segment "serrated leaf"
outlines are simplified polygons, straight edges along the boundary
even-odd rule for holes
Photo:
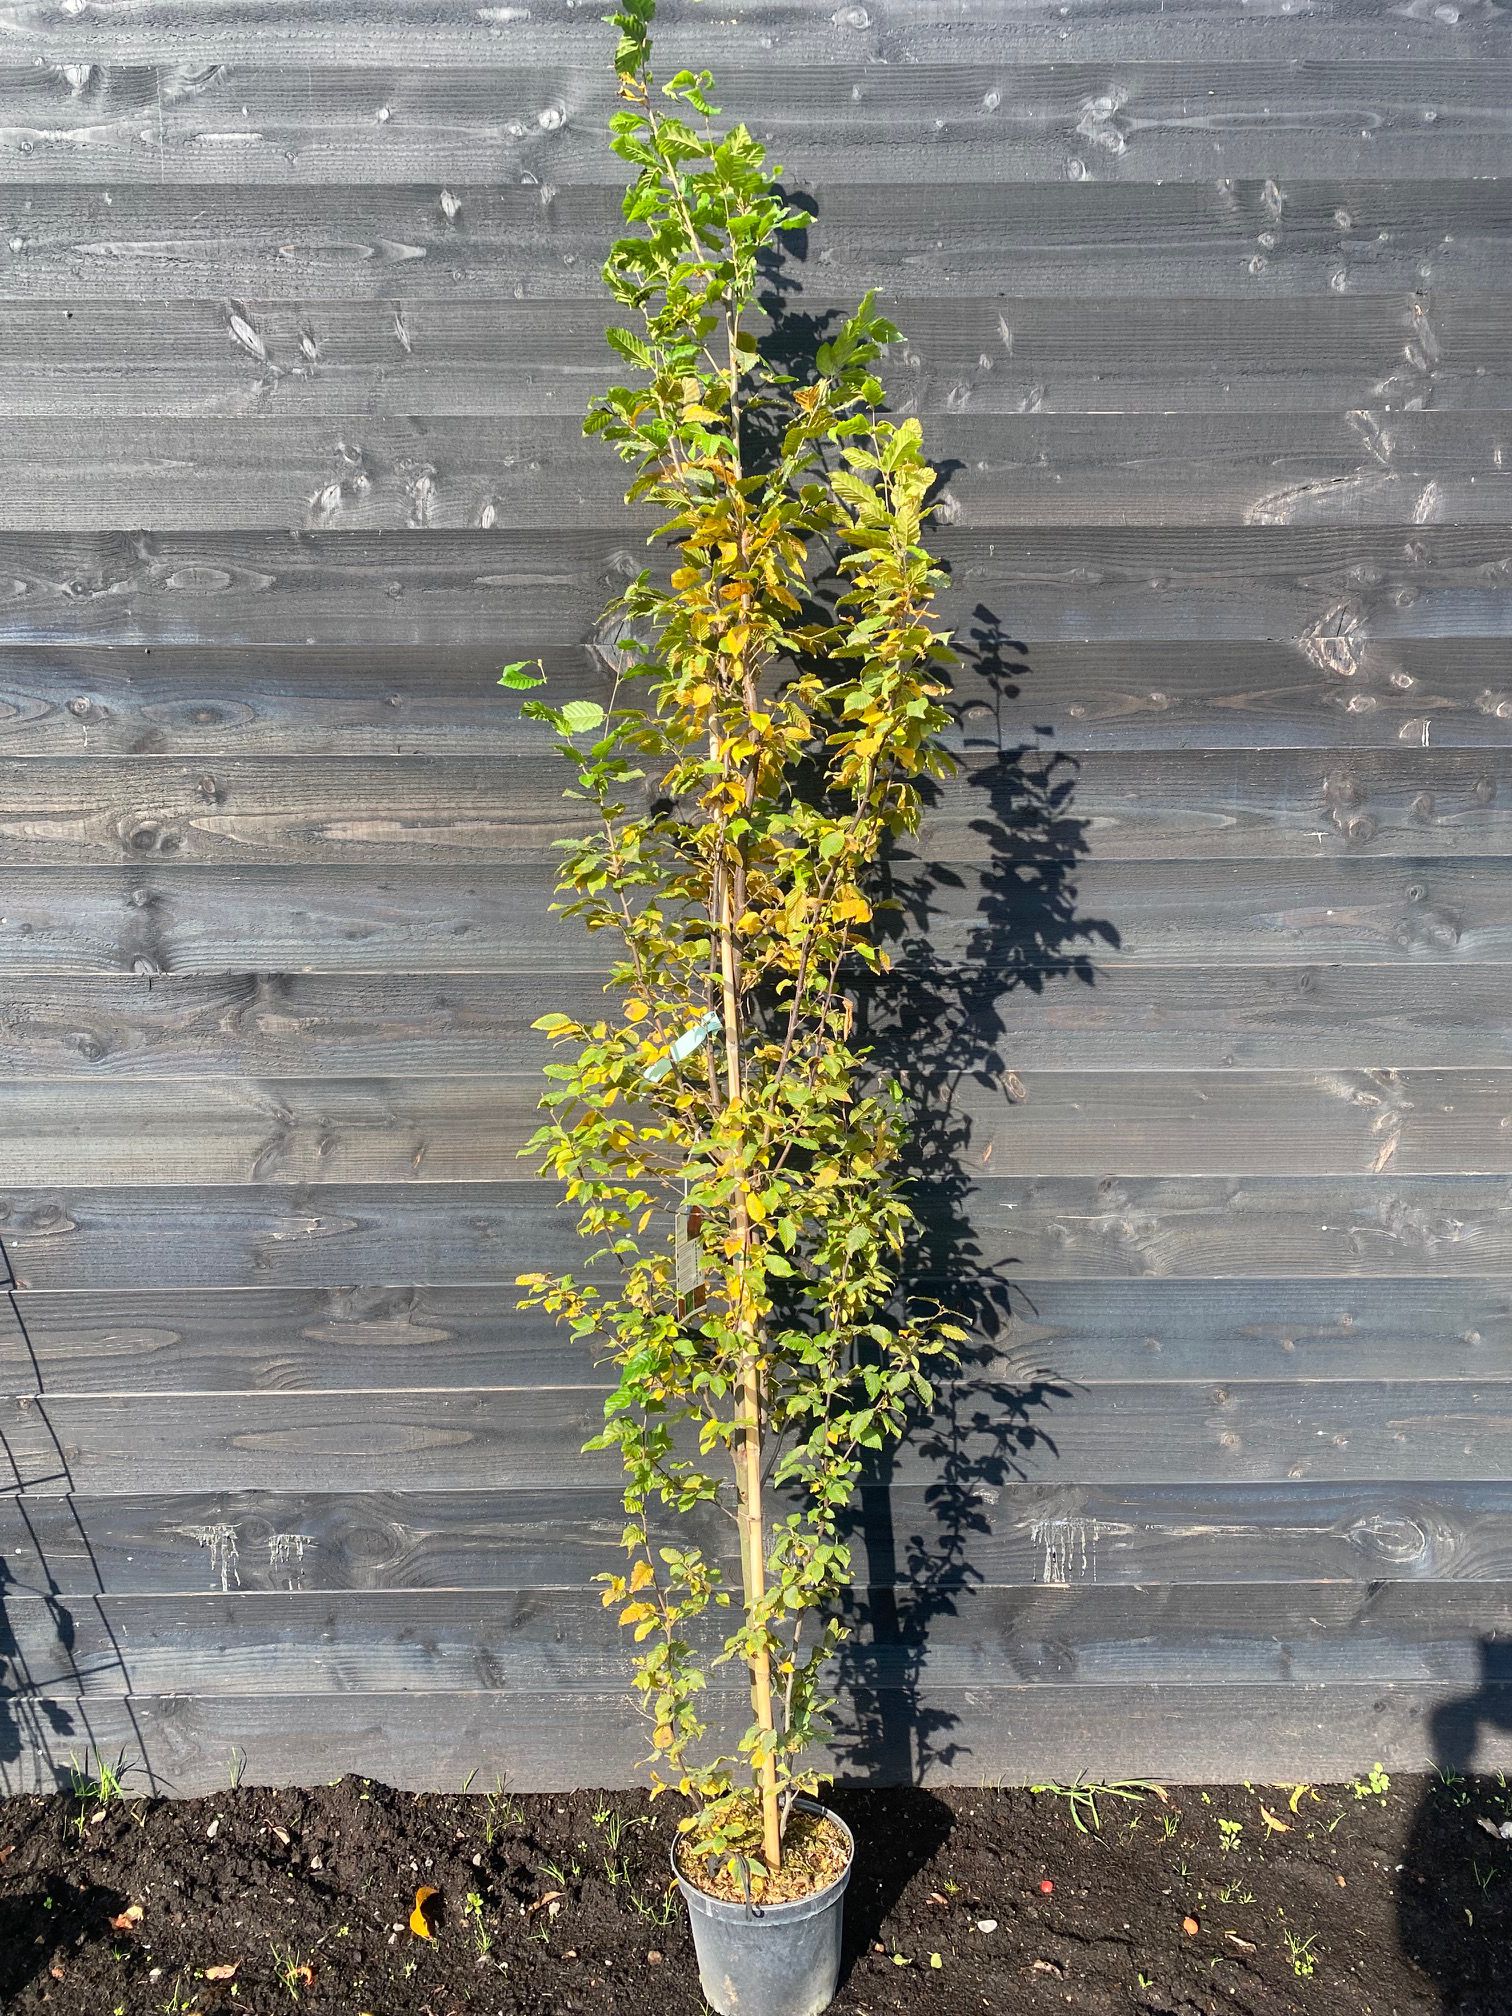
[[[598,702],[585,699],[578,699],[567,702],[560,710],[558,717],[563,728],[570,736],[590,732],[601,726],[605,718],[605,711]]]

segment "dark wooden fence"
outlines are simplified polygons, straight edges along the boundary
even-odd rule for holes
[[[714,66],[723,104],[770,138],[819,220],[772,286],[783,341],[875,283],[906,330],[895,398],[924,415],[945,474],[942,533],[967,660],[957,700],[965,768],[897,876],[906,985],[866,1006],[918,1092],[930,1271],[980,1320],[971,1377],[866,1496],[844,1753],[858,1772],[1301,1776],[1427,1758],[1450,1720],[1508,1754],[1497,1639],[1512,1618],[1512,27],[1482,0],[1243,10],[1224,0],[744,0],[669,16],[666,58]],[[0,1234],[13,1286],[4,1302],[0,1775],[45,1784],[73,1752],[123,1749],[164,1788],[355,1768],[414,1785],[612,1781],[639,1754],[616,1645],[586,1578],[615,1558],[615,1475],[578,1452],[602,1384],[589,1358],[511,1307],[515,1272],[570,1251],[570,1226],[516,1161],[537,1084],[532,1017],[593,995],[592,948],[546,916],[558,784],[492,677],[502,659],[544,653],[561,691],[601,691],[595,612],[642,550],[577,416],[605,370],[596,267],[617,206],[598,9],[374,0],[346,10],[281,0],[0,0]]]

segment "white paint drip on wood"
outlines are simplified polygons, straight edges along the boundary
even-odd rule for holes
[[[218,1581],[221,1590],[228,1593],[233,1581],[239,1586],[237,1530],[228,1522],[188,1528],[188,1536],[209,1553],[212,1582]]]
[[[1036,1519],[1031,1526],[1032,1541],[1043,1549],[1040,1578],[1042,1583],[1053,1586],[1068,1586],[1073,1580],[1096,1581],[1096,1550],[1099,1528],[1098,1520],[1073,1517]]]

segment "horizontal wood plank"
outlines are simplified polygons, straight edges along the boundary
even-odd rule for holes
[[[397,533],[0,535],[0,623],[11,642],[51,647],[200,645],[208,634],[227,645],[427,647],[492,643],[502,656],[578,646],[595,634],[607,602],[645,562],[635,534],[411,530]],[[993,649],[1007,636],[1038,642],[1288,639],[1303,661],[1336,679],[1351,678],[1405,640],[1502,637],[1509,624],[1507,539],[1495,529],[1427,525],[1412,532],[1278,524],[1229,528],[1071,527],[940,534],[939,549],[952,581],[941,611],[964,631],[991,610]]]
[[[1098,861],[1318,859],[1345,854],[1413,857],[1512,856],[1512,750],[1460,750],[1066,753],[1046,745],[982,754],[968,744],[959,772],[938,787],[909,853],[954,865],[979,865],[1045,857]],[[126,766],[112,757],[0,758],[0,866],[112,866],[149,861],[190,864],[518,864],[555,862],[558,840],[584,823],[566,788],[571,775],[542,733],[500,763],[497,756],[349,757],[335,774],[323,757],[227,758],[213,762],[143,756]]]
[[[826,180],[818,163],[811,256],[824,265],[826,291],[977,297],[1206,295],[1258,301],[1341,292],[1402,296],[1424,288],[1506,294],[1512,238],[1512,178],[1413,180],[1232,178],[1160,185],[1067,179],[1042,183],[898,183],[883,188]],[[460,183],[456,188],[430,180],[401,186],[327,186],[303,191],[296,212],[280,188],[93,183],[0,189],[0,295],[56,301],[238,295],[290,302],[324,295],[389,300],[399,288],[435,298],[597,299],[598,268],[620,222],[618,195],[609,187]]]
[[[1512,1485],[1502,1482],[1267,1484],[1136,1486],[1013,1481],[985,1486],[968,1479],[945,1492],[937,1484],[865,1488],[846,1526],[859,1574],[876,1586],[909,1586],[927,1555],[930,1592],[974,1586],[1305,1583],[1504,1582],[1512,1578]],[[598,1572],[621,1564],[622,1501],[614,1486],[579,1484],[571,1490],[369,1491],[342,1493],[322,1489],[0,1496],[0,1551],[11,1596],[82,1598],[229,1591],[482,1589],[586,1586]],[[716,1558],[734,1564],[737,1547],[728,1520],[713,1513],[691,1517],[687,1530]]]
[[[591,1343],[577,1343],[540,1313],[518,1313],[507,1286],[466,1288],[159,1290],[16,1293],[12,1332],[0,1331],[0,1391],[70,1395],[383,1390],[448,1391],[485,1386],[605,1386],[608,1375]],[[1463,1280],[1201,1282],[1131,1279],[1112,1296],[1102,1284],[1054,1280],[1013,1281],[1006,1318],[967,1347],[971,1374],[1023,1383],[1049,1378],[1073,1384],[1206,1379],[1223,1382],[1413,1377],[1430,1365],[1436,1378],[1487,1381],[1512,1374],[1512,1287],[1475,1278]]]
[[[1164,864],[1079,862],[1075,852],[993,870],[901,868],[894,878],[896,957],[914,962],[909,981],[950,999],[962,983],[950,970],[961,965],[1002,973],[1005,988],[1054,980],[1089,988],[1109,965],[1379,965],[1393,962],[1481,966],[1512,962],[1512,874],[1505,860],[1334,860]],[[0,920],[0,971],[4,976],[264,973],[603,974],[605,956],[589,935],[551,913],[552,871],[524,865],[506,873],[409,867],[295,869],[153,866],[117,870],[15,869],[8,874]]]
[[[785,162],[807,161],[851,182],[1061,180],[1073,161],[1102,179],[1146,182],[1271,173],[1279,147],[1297,176],[1367,173],[1381,177],[1492,175],[1504,170],[1512,65],[1440,60],[1409,71],[1399,60],[1326,64],[1124,62],[1112,90],[1104,65],[840,60],[789,67],[780,57],[763,68],[721,67],[719,99]],[[446,179],[557,184],[616,181],[619,170],[602,137],[614,102],[607,67],[312,68],[287,65],[93,66],[81,81],[74,65],[0,68],[0,162],[11,179],[29,184],[92,181],[299,186]]]
[[[1203,1683],[1215,1689],[1262,1685],[1435,1685],[1473,1692],[1480,1678],[1482,1645],[1512,1628],[1510,1585],[1387,1583],[1378,1586],[1250,1584],[1239,1606],[1223,1587],[991,1590],[851,1591],[842,1606],[855,1631],[830,1668],[854,1689],[1042,1687],[1052,1690]],[[568,1697],[609,1692],[624,1676],[624,1636],[593,1588],[401,1594],[226,1594],[92,1599],[74,1609],[58,1599],[11,1597],[7,1603],[12,1714],[32,1699],[185,1693],[198,1698],[252,1693],[557,1692]],[[713,1695],[743,1692],[739,1672],[723,1668],[713,1677]],[[689,1634],[711,1649],[722,1640],[722,1629],[694,1626]]]
[[[926,982],[900,975],[858,994],[868,1035],[889,1067],[920,1063],[922,1028],[932,1027],[946,989],[962,1010],[952,1057],[997,1072],[1357,1070],[1356,1057],[1390,1060],[1382,1069],[1457,1068],[1512,1054],[1512,993],[1500,966],[1145,966],[1104,961],[1090,978],[1025,965],[1010,975],[967,969]],[[543,1063],[544,1041],[530,1025],[547,1011],[591,1018],[606,1011],[600,976],[568,970],[555,974],[232,974],[221,977],[15,976],[0,994],[0,1074],[9,1079],[214,1080],[230,1076],[335,1078],[533,1072]]]
[[[384,420],[472,415],[481,420],[575,416],[617,368],[602,338],[606,315],[597,302],[433,299],[398,274],[386,299],[266,300],[239,289],[224,297],[57,302],[0,299],[0,412],[19,420],[141,415],[184,419],[343,416],[358,437]],[[968,295],[942,304],[903,286],[890,304],[907,340],[889,351],[883,370],[895,404],[925,414],[1335,414],[1363,408],[1399,413],[1497,409],[1512,404],[1512,303],[1496,294],[1325,295],[1281,301],[1174,298],[1147,300]],[[825,327],[852,305],[806,277],[802,312]]]
[[[962,1296],[983,1294],[989,1277],[1010,1290],[1013,1279],[1239,1278],[1504,1277],[1512,1273],[1512,1185],[1497,1177],[1394,1177],[1390,1173],[1368,1178],[1010,1178],[980,1181],[949,1199],[923,1190],[917,1198],[932,1258]],[[0,1191],[0,1233],[17,1286],[41,1290],[166,1287],[315,1286],[400,1283],[512,1285],[521,1268],[582,1265],[581,1244],[544,1182],[525,1180],[497,1185],[436,1184]]]
[[[1387,60],[1399,63],[1498,58],[1506,54],[1501,16],[1478,6],[1445,11],[1416,6],[1385,17],[1371,0],[1337,0],[1326,17],[1268,9],[1237,12],[1217,0],[1087,0],[1077,15],[1076,48],[1088,57],[1196,61],[1291,59]],[[658,50],[665,65],[793,64],[1002,60],[1003,18],[996,0],[874,0],[867,7],[817,11],[805,0],[756,0],[725,16],[705,16],[691,0],[670,0],[659,23]],[[100,21],[82,21],[67,0],[5,0],[0,15],[10,49],[49,61],[171,62],[192,69],[214,62],[334,67],[352,63],[354,17],[282,6],[248,16],[244,0],[118,0]],[[363,61],[393,65],[583,63],[586,25],[572,0],[538,0],[525,12],[434,5],[434,0],[371,0],[360,16]],[[1031,0],[1013,13],[1014,50],[1026,60],[1063,61],[1068,47],[1064,0]]]
[[[999,1379],[947,1389],[937,1402],[930,1428],[899,1445],[890,1462],[893,1481],[917,1488],[938,1484],[941,1459],[949,1456],[954,1488],[991,1486],[1018,1477],[1041,1483],[1193,1484],[1359,1481],[1403,1476],[1491,1482],[1504,1477],[1512,1416],[1512,1382],[1414,1381],[1110,1382],[1078,1388],[1048,1376],[1033,1381]],[[580,1452],[602,1420],[601,1395],[589,1389],[532,1387],[426,1392],[183,1395],[166,1408],[158,1396],[22,1396],[2,1401],[8,1488],[55,1496],[152,1491],[325,1490],[562,1489],[615,1483],[620,1467],[612,1454]]]
[[[568,410],[553,419],[124,419],[103,442],[95,420],[25,419],[8,425],[9,450],[35,473],[25,487],[0,495],[0,531],[109,531],[124,525],[156,530],[457,530],[492,527],[651,530],[655,514],[625,511],[623,470]],[[933,416],[928,451],[944,482],[936,505],[940,521],[966,531],[1057,526],[1505,526],[1512,522],[1512,474],[1498,432],[1475,410],[1391,412],[1388,407],[1295,415],[994,414],[967,409]]]
[[[1504,645],[1484,640],[1356,640],[1336,664],[1296,644],[1236,644],[1219,654],[1202,644],[985,644],[986,628],[971,619],[959,631],[946,738],[958,753],[975,760],[1042,742],[1072,754],[1238,750],[1507,750],[1512,744],[1512,695]],[[197,646],[9,649],[0,662],[0,756],[134,759],[442,756],[474,760],[542,747],[541,733],[496,686],[501,649],[475,642],[452,649],[225,648],[211,637]],[[602,659],[584,646],[545,653],[547,682],[555,698],[608,698],[611,677]]]
[[[917,1043],[901,1065],[904,1090],[920,1107],[913,1161],[928,1170],[934,1143],[945,1141],[971,1170],[1011,1169],[1018,1175],[1226,1176],[1512,1175],[1512,1070],[1398,1071],[1051,1072],[973,1077],[947,1095],[938,1086],[943,1064],[920,1070]],[[540,1077],[534,1072],[514,1076],[314,1079],[0,1082],[0,1126],[10,1183],[34,1188],[141,1184],[175,1186],[509,1183],[539,1123]]]
[[[1317,1782],[1347,1781],[1379,1762],[1393,1772],[1431,1769],[1437,1759],[1431,1718],[1465,1699],[1459,1687],[1282,1684],[1214,1689],[1198,1684],[1088,1688],[1000,1687],[851,1693],[838,1707],[843,1736],[828,1756],[841,1781],[985,1784],[1090,1779],[1285,1783],[1305,1757]],[[233,1751],[240,1783],[281,1785],[323,1783],[350,1772],[422,1792],[506,1783],[521,1792],[638,1784],[646,1727],[622,1688],[600,1695],[513,1694],[503,1715],[496,1694],[293,1695],[36,1698],[19,1756],[0,1765],[0,1791],[67,1790],[72,1759],[90,1752],[127,1761],[129,1792],[189,1797],[223,1792]],[[1512,1766],[1512,1706],[1492,1687],[1484,1692],[1470,1734],[1478,1770]],[[933,1734],[921,1743],[916,1732],[925,1720]]]

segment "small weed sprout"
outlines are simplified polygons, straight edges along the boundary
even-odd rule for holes
[[[1316,1948],[1316,1935],[1311,1935],[1304,1939],[1289,1931],[1284,1931],[1283,1936],[1287,1947],[1290,1964],[1294,1975],[1302,1979],[1311,1978],[1315,1971],[1317,1957]]]
[[[485,1904],[481,1893],[474,1890],[467,1893],[464,1903],[464,1911],[471,1930],[480,1963],[487,1961],[493,1944],[493,1936],[485,1920]]]
[[[1356,1799],[1361,1800],[1374,1796],[1384,1805],[1391,1781],[1383,1765],[1378,1761],[1372,1767],[1366,1778],[1353,1780],[1351,1788]]]
[[[1154,1787],[1147,1781],[1118,1781],[1106,1783],[1091,1782],[1080,1776],[1070,1784],[1046,1783],[1032,1785],[1029,1789],[1034,1796],[1048,1796],[1064,1800],[1076,1830],[1085,1835],[1101,1831],[1101,1818],[1098,1805],[1099,1799],[1117,1799],[1139,1804]]]
[[[125,1779],[136,1766],[127,1761],[126,1751],[121,1751],[113,1764],[98,1750],[91,1750],[83,1762],[74,1756],[70,1756],[70,1788],[72,1796],[81,1803],[101,1807],[126,1801]]]
[[[670,1922],[677,1899],[676,1887],[669,1882],[660,1893],[644,1897],[635,1886],[628,1887],[627,1894],[631,1905],[637,1915],[647,1922],[664,1927]]]
[[[484,1844],[491,1848],[509,1828],[524,1825],[524,1810],[518,1799],[507,1793],[502,1780],[496,1780],[495,1790],[485,1797]]]
[[[1243,1827],[1241,1822],[1230,1818],[1219,1818],[1216,1822],[1219,1834],[1221,1851],[1227,1853],[1236,1851],[1241,1845]]]
[[[271,1952],[275,1975],[292,2001],[299,2003],[302,1990],[314,1984],[314,1970],[310,1959],[291,1948],[285,1949],[273,1943]]]

